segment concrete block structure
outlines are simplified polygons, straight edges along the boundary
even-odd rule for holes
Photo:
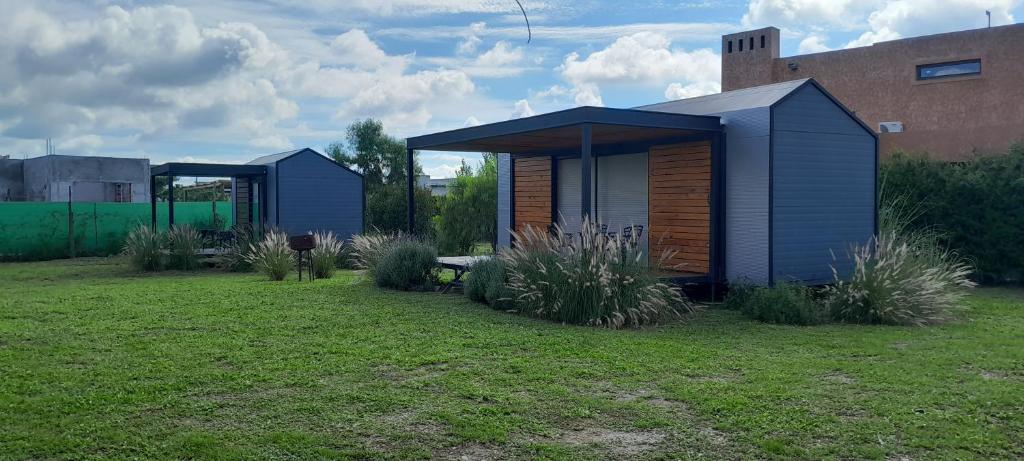
[[[47,155],[23,160],[13,159],[0,159],[0,201],[29,201],[64,202],[70,200],[74,202],[149,202],[149,161],[145,159],[60,155]]]
[[[721,84],[723,92],[812,77],[880,135],[880,151],[884,157],[894,150],[927,153],[935,158],[956,161],[969,159],[975,152],[1005,152],[1008,146],[1024,139],[1024,86],[1020,83],[1024,71],[1024,23],[1004,26],[924,36],[876,43],[870,46],[787,57],[780,57],[780,30],[772,27],[724,35],[721,44],[722,68]]]

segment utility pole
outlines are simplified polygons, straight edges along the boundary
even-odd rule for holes
[[[987,10],[986,11],[987,18],[988,24],[988,28],[991,28],[991,11]]]

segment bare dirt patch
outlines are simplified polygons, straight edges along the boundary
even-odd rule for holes
[[[584,446],[593,446],[605,452],[621,456],[636,456],[656,449],[665,439],[666,435],[659,431],[647,430],[627,431],[602,428],[587,428],[581,430],[569,431],[562,434],[559,441],[569,445]]]
[[[434,459],[457,461],[494,461],[512,459],[508,451],[496,447],[492,447],[480,444],[465,444],[457,446],[439,449],[434,451]]]
[[[852,377],[840,371],[832,371],[822,376],[822,380],[828,382],[849,385],[855,384],[856,380]]]

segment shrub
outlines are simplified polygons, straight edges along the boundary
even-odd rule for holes
[[[142,271],[157,271],[163,268],[164,236],[158,231],[148,226],[140,225],[129,232],[123,247],[122,253],[129,257],[130,263],[135,269]]]
[[[413,239],[402,239],[384,253],[373,270],[372,274],[378,286],[408,291],[415,289],[429,289],[437,280],[437,252],[435,248],[424,242]]]
[[[889,233],[852,249],[853,273],[848,280],[841,277],[833,264],[834,284],[825,289],[826,303],[836,320],[858,323],[909,325],[925,325],[948,320],[959,305],[965,289],[975,285],[969,278],[971,268],[953,252],[932,247],[916,248],[896,234]]]
[[[373,232],[373,233],[354,235],[352,243],[354,264],[357,268],[366,270],[372,277],[380,260],[393,248],[400,242],[411,239],[405,235],[399,232],[389,233]]]
[[[338,260],[343,248],[343,244],[340,240],[336,238],[333,232],[315,232],[314,237],[316,247],[310,251],[310,263],[312,266],[315,277],[320,278],[331,278],[336,270]]]
[[[193,270],[199,268],[199,252],[202,248],[203,244],[203,238],[195,227],[187,225],[175,225],[167,232],[168,256],[168,262],[170,267],[182,270]]]
[[[507,286],[508,277],[505,262],[499,258],[490,258],[476,263],[471,266],[464,288],[465,294],[470,300],[487,304],[496,309],[507,309],[512,307],[511,299],[512,295]]]
[[[232,227],[232,237],[223,250],[225,251],[221,256],[220,268],[235,272],[247,272],[252,270],[252,263],[248,260],[255,243],[258,243],[256,235],[251,226],[247,225],[237,225]]]
[[[812,325],[824,323],[827,319],[827,310],[815,300],[813,289],[793,284],[781,283],[771,287],[761,287],[745,284],[737,284],[730,286],[728,295],[725,300],[725,307],[729,309],[738,310],[746,316],[763,322],[783,324],[804,325]]]
[[[270,280],[283,281],[294,265],[294,251],[290,248],[287,233],[271,229],[258,243],[252,245],[247,259],[257,270],[265,274]]]
[[[518,246],[503,252],[501,257],[506,262],[509,280],[508,287],[514,299],[516,310],[526,315],[567,323],[605,326],[611,328],[634,327],[655,324],[667,318],[691,311],[693,307],[679,289],[660,282],[647,267],[643,253],[630,250],[619,237],[611,238],[598,231],[599,227],[586,219],[581,226],[580,240],[576,242],[557,225],[552,234],[528,226],[523,232],[514,232]],[[662,258],[667,259],[671,254],[663,254]]]
[[[882,164],[881,177],[884,192],[881,197],[881,212],[891,208],[892,200],[901,200],[913,205],[916,211],[907,225],[907,229],[934,231],[941,247],[952,249],[972,260],[978,279],[996,282],[1019,282],[1024,279],[1024,232],[1020,231],[1024,226],[1024,180],[1024,144],[1012,146],[1006,154],[980,155],[967,162],[954,163],[917,156],[897,154]],[[884,228],[884,212],[880,222]]]

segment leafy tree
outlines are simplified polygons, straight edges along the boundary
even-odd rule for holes
[[[367,206],[365,219],[367,228],[388,232],[407,229],[406,212],[407,208],[406,191],[406,147],[404,141],[385,134],[381,121],[368,119],[354,122],[347,129],[345,143],[331,143],[326,149],[328,156],[340,163],[360,171],[364,176]],[[416,207],[416,231],[429,237],[432,231],[430,221],[434,213],[434,201],[428,189],[417,187],[414,199]],[[420,165],[414,164],[414,170],[418,176],[423,173]]]
[[[496,237],[497,174],[497,163],[495,154],[484,154],[484,160],[475,171],[463,162],[454,181],[449,185],[447,194],[440,203],[438,216],[435,221],[437,230],[439,251],[443,254],[468,254],[476,244],[484,242],[494,244]]]

